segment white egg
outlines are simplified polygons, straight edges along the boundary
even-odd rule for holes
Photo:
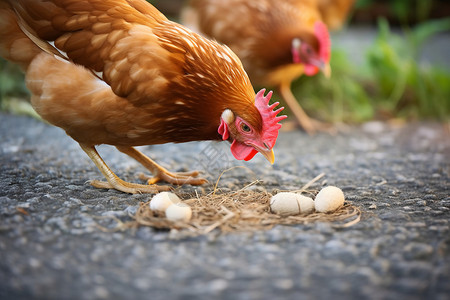
[[[270,205],[272,212],[285,216],[294,215],[302,213],[311,213],[314,209],[314,201],[310,198],[299,194],[288,192],[282,192],[275,195],[271,197]]]
[[[315,207],[316,211],[321,212],[332,212],[343,206],[345,199],[344,194],[340,188],[333,186],[327,186],[320,191],[316,196],[315,201]]]
[[[313,199],[309,197],[303,195],[297,194],[297,200],[299,204],[300,208],[300,212],[303,214],[308,214],[314,212],[315,208],[315,204]]]
[[[187,222],[191,219],[192,215],[192,210],[190,206],[188,204],[179,202],[181,203],[170,204],[172,205],[168,206],[165,212],[166,216],[167,219],[171,221],[178,221]]]
[[[167,208],[169,206],[174,203],[178,203],[182,201],[181,200],[176,194],[169,192],[162,192],[155,195],[150,202],[150,209],[156,211],[164,212]]]

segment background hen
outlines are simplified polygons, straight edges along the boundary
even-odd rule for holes
[[[298,103],[290,89],[291,82],[303,74],[310,76],[314,75],[321,69],[328,78],[331,72],[329,65],[331,46],[327,27],[322,21],[319,3],[315,0],[264,0],[258,1],[236,0],[217,1],[211,0],[191,0],[182,13],[182,22],[192,29],[215,39],[227,45],[240,57],[253,84],[267,86],[277,86],[281,94],[300,124],[307,132],[313,133],[318,125],[309,118]]]
[[[169,20],[145,0],[124,0],[108,1],[96,0],[82,1],[64,0],[42,1],[24,0],[14,1],[0,0],[0,54],[8,60],[18,63],[26,72],[27,85],[32,93],[31,101],[34,108],[45,120],[64,129],[69,136],[76,140],[105,176],[108,182],[92,181],[93,185],[100,188],[113,188],[127,193],[167,191],[168,186],[144,185],[125,182],[116,176],[97,153],[95,146],[101,144],[114,145],[120,151],[132,157],[153,173],[154,177],[149,180],[149,185],[161,180],[176,184],[203,184],[206,180],[196,177],[198,172],[170,173],[132,146],[203,140],[227,140],[232,143],[231,150],[236,159],[250,160],[259,151],[270,161],[274,162],[273,149],[281,125],[276,123],[285,117],[276,117],[281,110],[272,111],[277,104],[268,105],[270,94],[264,98],[264,89],[256,95],[238,58],[228,48],[206,39]]]

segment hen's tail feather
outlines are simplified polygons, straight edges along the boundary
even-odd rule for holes
[[[18,23],[18,25],[24,34],[37,46],[43,51],[49,54],[52,54],[64,59],[68,60],[68,59],[67,55],[65,55],[56,48],[46,41],[43,40],[39,38],[35,32],[23,19],[20,14],[16,11],[16,15]]]
[[[23,33],[18,24],[17,17],[12,7],[6,2],[0,0],[0,56],[21,66],[23,70],[26,70],[35,56],[42,51]]]
[[[68,59],[54,47],[47,42],[37,37],[37,35],[20,16],[12,5],[6,1],[0,1],[0,56],[12,62],[18,64],[25,72],[32,61],[39,53],[45,52],[66,59]]]

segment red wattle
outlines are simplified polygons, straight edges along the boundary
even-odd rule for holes
[[[220,125],[218,129],[218,133],[221,135],[223,140],[227,140],[229,138],[229,134],[228,125],[222,118],[221,121]]]
[[[319,68],[313,65],[305,65],[304,67],[304,71],[305,75],[310,76],[312,76],[318,73],[319,72]]]
[[[252,147],[236,141],[237,140],[234,140],[230,148],[233,155],[236,159],[241,160],[249,161],[251,159],[259,152]]]

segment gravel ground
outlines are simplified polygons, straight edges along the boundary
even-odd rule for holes
[[[231,160],[227,144],[208,142],[142,147],[143,151],[172,170],[202,169],[211,182],[217,179],[221,169],[243,164],[255,173],[239,168],[224,174],[220,183],[223,190],[236,190],[257,178],[264,182],[259,188],[276,189],[297,189],[322,172],[327,175],[313,186],[336,185],[343,189],[347,199],[363,211],[361,222],[349,228],[340,229],[329,223],[320,222],[294,226],[279,226],[267,231],[220,234],[213,232],[205,236],[184,238],[173,232],[157,230],[148,227],[118,232],[103,232],[96,224],[112,228],[115,224],[110,217],[128,220],[128,214],[135,212],[140,202],[150,199],[148,195],[129,195],[110,190],[97,190],[85,182],[89,179],[102,179],[101,175],[77,144],[59,129],[27,117],[0,114],[0,299],[192,299],[331,299],[367,298],[375,299],[450,299],[450,205],[449,184],[450,141],[448,129],[437,123],[416,123],[397,126],[376,122],[348,128],[336,136],[321,134],[312,137],[300,132],[285,132],[280,135],[276,150],[277,161],[272,167],[259,155],[250,164]],[[101,146],[100,151],[107,162],[124,179],[138,181],[135,174],[144,170],[134,162],[108,146]],[[202,187],[183,187],[182,191],[202,193],[211,189],[212,183]]]

